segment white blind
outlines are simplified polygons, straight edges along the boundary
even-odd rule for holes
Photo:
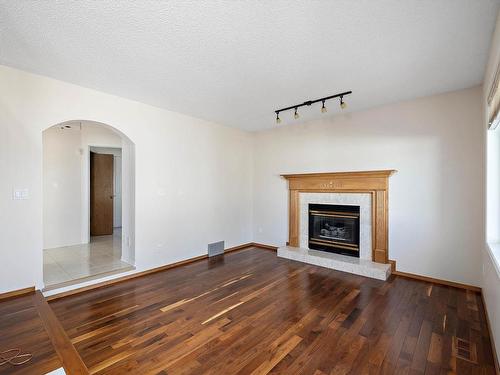
[[[500,63],[499,61],[493,80],[487,99],[488,109],[488,127],[492,130],[496,128],[500,123],[500,92],[499,88],[500,74]]]

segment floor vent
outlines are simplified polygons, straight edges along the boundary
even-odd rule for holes
[[[223,254],[224,252],[224,241],[220,241],[214,243],[208,244],[208,256],[210,257]]]
[[[457,358],[473,363],[477,364],[477,355],[476,344],[471,342],[467,340],[461,339],[455,336],[453,338],[453,355]]]

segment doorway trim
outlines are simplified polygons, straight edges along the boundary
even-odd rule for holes
[[[88,181],[81,181],[89,184],[88,190],[89,216],[88,227],[89,243],[92,236],[92,206],[91,202],[92,186],[92,154],[108,155],[107,156],[112,158],[112,184],[112,206],[113,204],[111,223],[111,234],[114,234],[116,216],[115,218],[117,201],[115,193],[116,191],[116,162],[117,158],[121,158],[121,147],[100,147],[89,145],[89,170],[88,174],[84,172],[83,175],[88,176]],[[122,166],[120,160],[120,188],[123,181],[121,181],[122,171],[121,172]],[[121,192],[120,194],[120,207],[121,205]],[[122,218],[120,217],[120,229]],[[120,215],[121,217],[121,209],[120,211]]]
[[[122,251],[121,260],[135,266],[135,220],[133,215],[135,212],[135,184],[134,163],[135,157],[133,144],[126,145],[124,138],[122,136],[122,147],[111,146],[106,144],[95,144],[97,143],[88,144],[84,152],[82,174],[82,200],[83,217],[82,220],[82,242],[89,243],[91,238],[90,231],[90,156],[91,148],[120,148],[122,153],[121,160],[122,165],[121,178],[121,194],[122,216],[121,220],[122,224]]]
[[[46,126],[41,129],[40,138],[45,130],[56,126],[73,125],[81,126],[87,124],[97,125],[109,130],[116,134],[121,140],[121,145],[109,144],[114,142],[82,142],[80,150],[82,166],[81,171],[81,214],[80,243],[88,243],[90,239],[90,147],[117,148],[121,148],[122,152],[122,220],[122,253],[121,260],[133,266],[136,264],[135,253],[135,144],[130,138],[117,128],[102,122],[91,120],[77,119],[63,121]],[[40,281],[43,288],[43,271],[42,277]],[[45,248],[41,245],[41,252]],[[46,209],[42,204],[42,210]],[[42,229],[44,224],[42,220]],[[40,261],[43,262],[43,256]]]

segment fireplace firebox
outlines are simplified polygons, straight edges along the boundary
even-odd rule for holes
[[[317,204],[309,204],[309,239],[308,243],[310,249],[320,250],[328,252],[338,253],[355,257],[359,257],[360,233],[359,225],[360,211],[360,206]]]

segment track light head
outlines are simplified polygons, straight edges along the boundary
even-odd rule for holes
[[[325,106],[325,101],[322,101],[322,104],[321,113],[325,113],[327,112],[327,108]]]
[[[276,123],[279,124],[281,123],[281,120],[279,116],[279,112],[276,112]]]
[[[340,96],[340,105],[341,109],[344,109],[348,106],[347,105],[343,100],[343,96]]]
[[[298,111],[298,108],[296,107],[295,106],[295,110],[294,117],[295,119],[299,119],[300,115],[299,117]]]

